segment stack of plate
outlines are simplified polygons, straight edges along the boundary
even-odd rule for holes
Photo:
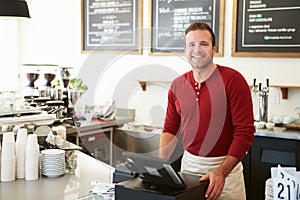
[[[52,178],[58,177],[65,174],[65,152],[64,150],[56,149],[49,149],[41,151],[41,171],[42,175]]]
[[[266,180],[265,185],[265,200],[273,200],[273,192],[272,183],[272,179],[270,178]]]

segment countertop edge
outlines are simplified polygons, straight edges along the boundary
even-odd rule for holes
[[[294,130],[290,130],[283,127],[275,127],[275,128],[271,130],[265,129],[257,129],[254,135],[257,136],[270,137],[283,139],[300,140],[300,131]]]

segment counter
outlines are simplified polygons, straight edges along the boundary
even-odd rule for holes
[[[117,127],[124,126],[122,125],[131,122],[133,122],[135,118],[135,110],[133,109],[121,108],[117,108],[116,111],[115,115],[114,120],[93,120],[89,122],[83,121],[81,121],[81,126],[79,127],[69,126],[67,129],[67,134],[78,133],[89,132],[87,131],[98,129],[104,129],[112,127]]]
[[[80,121],[81,125],[80,127],[71,126],[67,126],[67,134],[80,133],[86,132],[90,130],[100,129],[104,129],[109,127],[120,126],[124,126],[122,125],[133,121],[134,121],[134,118],[130,117],[120,116],[116,116],[114,120],[93,120],[89,122],[84,121]]]
[[[245,182],[247,197],[247,199],[253,200],[265,198],[265,181],[271,177],[271,167],[277,167],[279,163],[281,166],[288,167],[296,167],[298,171],[300,168],[300,131],[296,130],[288,129],[284,127],[276,127],[272,130],[262,129],[257,129],[255,133],[255,138],[250,149],[243,159],[244,173]]]
[[[296,130],[287,129],[284,127],[273,127],[275,128],[270,130],[266,129],[257,129],[255,135],[256,136],[271,137],[276,138],[298,140],[300,140],[300,131]]]
[[[74,174],[66,174],[60,177],[56,178],[48,178],[44,176],[40,176],[39,180],[33,181],[25,181],[25,179],[8,182],[0,182],[0,199],[12,199],[16,200],[20,199],[25,200],[33,200],[37,199],[50,200],[73,200],[88,194],[93,187],[91,184],[91,181],[97,181],[105,183],[112,183],[112,175],[114,171],[114,168],[81,152],[77,151],[78,159],[78,166]]]

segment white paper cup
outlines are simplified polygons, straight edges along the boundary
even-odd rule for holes
[[[16,140],[16,142],[25,143],[27,143],[27,129],[25,128],[22,128],[18,129]]]
[[[35,134],[30,134],[27,136],[27,140],[26,149],[35,149],[36,147],[37,145],[38,147],[37,135]]]
[[[7,142],[3,142],[2,145],[2,149],[1,158],[15,158],[16,154],[15,156],[15,142],[11,141]]]
[[[5,142],[11,141],[15,141],[14,134],[13,132],[5,132],[3,133],[3,137],[2,141]]]

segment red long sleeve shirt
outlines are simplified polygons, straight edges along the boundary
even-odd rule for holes
[[[179,132],[183,135],[182,140],[183,148],[192,154],[207,157],[231,155],[241,160],[251,146],[254,136],[255,129],[253,125],[254,120],[253,113],[253,108],[250,89],[247,83],[241,74],[233,69],[217,65],[216,69],[210,77],[206,81],[202,82],[200,88],[194,79],[192,70],[177,78],[172,83],[168,95],[168,104],[164,128],[163,132],[167,132],[175,135]]]

